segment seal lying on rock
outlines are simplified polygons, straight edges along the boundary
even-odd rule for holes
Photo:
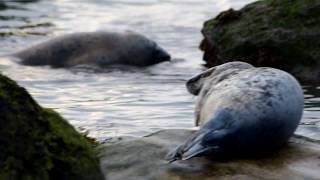
[[[302,115],[304,102],[303,93],[299,83],[289,74],[280,70],[266,67],[256,68],[247,63],[239,62],[231,62],[214,67],[194,77],[187,82],[187,88],[190,93],[199,96],[196,105],[196,124],[201,126],[199,130],[183,144],[179,146],[176,150],[168,155],[167,158],[170,162],[177,160],[186,160],[193,157],[205,155],[213,157],[231,157],[229,156],[250,157],[269,153],[283,145],[290,137],[298,126]]]
[[[38,66],[39,65],[49,65],[53,67],[70,67],[83,64],[93,64],[102,67],[115,64],[120,64],[136,66],[146,66],[170,60],[170,55],[153,41],[140,34],[129,32],[122,33],[102,32],[87,32],[85,33],[76,33],[62,36],[39,44],[17,53],[13,55],[19,58],[21,64]]]

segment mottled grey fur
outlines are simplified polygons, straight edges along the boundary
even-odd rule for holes
[[[196,116],[196,124],[200,126],[200,130],[197,132],[167,157],[169,161],[183,160],[202,155],[217,156],[223,155],[246,156],[252,156],[271,152],[285,143],[294,132],[298,125],[302,116],[304,101],[302,89],[298,82],[289,74],[280,70],[266,67],[256,68],[247,63],[239,62],[231,62],[218,66],[214,67],[194,77],[187,82],[187,88],[191,94],[198,95],[195,114]]]
[[[161,62],[170,60],[170,55],[153,41],[140,34],[129,32],[120,33],[104,32],[97,32],[75,33],[58,37],[31,47],[17,53],[13,55],[21,59],[20,63],[26,65],[31,65],[35,66],[40,65],[50,65],[53,67],[69,67],[84,64],[90,64],[97,65],[101,67],[117,64],[131,65],[136,66],[146,66],[155,64]]]

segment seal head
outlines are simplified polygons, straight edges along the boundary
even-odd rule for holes
[[[189,80],[187,81],[186,85],[187,89],[190,93],[194,95],[198,95],[204,84],[209,78],[210,80],[209,81],[214,84],[218,83],[223,80],[227,79],[230,76],[232,76],[236,74],[240,71],[245,69],[252,68],[253,66],[247,63],[234,61],[235,62],[230,63],[226,63],[222,65],[214,67],[211,68],[193,77]]]

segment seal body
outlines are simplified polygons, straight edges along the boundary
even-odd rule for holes
[[[14,54],[14,56],[19,58],[21,64],[28,65],[49,65],[53,67],[70,67],[78,65],[87,64],[97,65],[98,66],[103,67],[115,64],[120,64],[136,66],[146,66],[170,60],[170,55],[152,40],[148,39],[144,36],[133,32],[116,33],[110,32],[104,32],[93,32],[77,33],[61,36],[26,49]]]
[[[303,92],[298,82],[289,74],[280,70],[266,67],[256,68],[247,63],[239,62],[232,62],[214,67],[194,77],[187,82],[187,88],[191,94],[198,95],[196,107],[196,124],[200,125],[200,129],[182,145],[181,145],[166,158],[170,161],[174,161],[180,159],[185,160],[196,156],[207,155],[212,157],[224,155],[229,156],[242,156],[249,157],[269,153],[283,145],[295,131],[301,119],[304,103]]]

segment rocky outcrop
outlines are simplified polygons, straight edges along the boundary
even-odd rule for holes
[[[210,160],[203,158],[196,158],[186,161],[179,161],[169,164],[164,160],[166,153],[185,141],[193,132],[189,130],[164,130],[142,138],[118,141],[107,144],[103,152],[101,161],[102,169],[105,173],[108,180],[120,180],[124,179],[129,180],[142,179],[191,180],[200,179],[207,180],[211,179],[271,179],[320,179],[320,143],[316,141],[312,141],[301,137],[296,137],[291,139],[288,145],[278,152],[263,159],[239,160]]]
[[[263,0],[248,5],[238,11],[231,9],[221,13],[216,17],[205,22],[202,31],[204,38],[199,48],[204,51],[204,59],[209,67],[225,63],[234,60],[249,62],[255,66],[266,66],[278,68],[287,71],[291,73],[299,79],[314,82],[320,82],[320,41],[318,41],[320,34],[320,2],[316,0]]]
[[[97,153],[84,137],[75,131],[75,129],[70,125],[60,116],[52,110],[40,107],[27,92],[24,88],[20,87],[13,81],[1,75],[0,76],[0,168],[0,179],[22,180],[27,179],[37,180],[58,179],[75,179],[79,180],[94,179],[104,179],[100,171],[98,158],[96,157]]]

